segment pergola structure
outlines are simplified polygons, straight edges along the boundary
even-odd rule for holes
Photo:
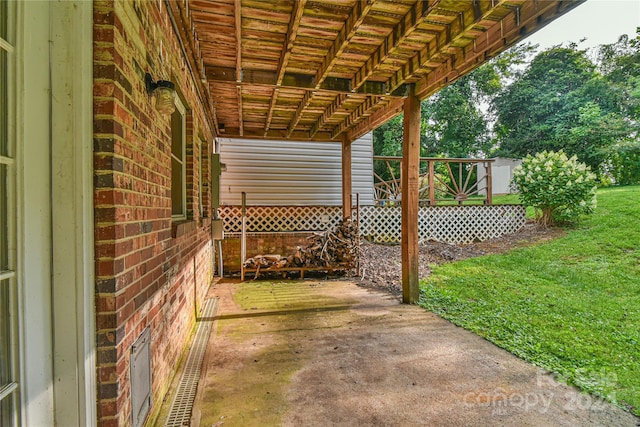
[[[191,0],[182,2],[165,1],[202,101],[218,136],[309,141],[340,141],[343,147],[343,207],[345,216],[350,216],[351,174],[350,142],[404,111],[404,130],[402,187],[403,227],[403,302],[414,302],[418,299],[417,232],[420,101],[479,66],[497,54],[576,6],[583,0]]]

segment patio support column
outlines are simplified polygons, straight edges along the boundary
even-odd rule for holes
[[[351,198],[352,190],[352,173],[351,150],[351,141],[347,133],[345,133],[342,140],[342,197],[343,219],[351,218],[352,202]]]
[[[418,220],[420,137],[420,102],[415,94],[415,85],[410,85],[409,94],[404,103],[403,154],[401,178],[401,189],[402,235],[401,239],[402,257],[402,282],[403,302],[408,304],[417,302],[419,298],[418,267]]]

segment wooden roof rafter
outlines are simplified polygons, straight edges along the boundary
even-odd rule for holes
[[[236,56],[235,73],[237,96],[239,131],[240,137],[244,136],[243,112],[242,91],[241,83],[242,75],[242,26],[241,22],[242,16],[241,12],[242,8],[241,0],[234,0],[234,7],[235,28],[236,44]]]
[[[276,86],[273,91],[272,99],[270,103],[267,115],[267,120],[264,129],[264,135],[267,135],[270,127],[275,107],[277,103],[277,99],[280,87],[284,78],[287,65],[297,34],[307,0],[298,0],[293,3],[292,17],[290,21],[285,40],[286,40],[286,46],[282,49],[277,71],[276,72]]]
[[[441,0],[433,0],[429,1],[419,1],[414,4],[409,11],[397,24],[370,58],[363,65],[354,76],[352,82],[352,86],[354,91],[360,88],[367,80],[401,45],[416,29],[421,22],[427,18],[429,12],[432,11]],[[385,92],[388,94],[392,91],[388,90]]]
[[[496,55],[511,45],[507,41],[519,40],[527,34],[526,29],[535,25],[546,24],[567,11],[550,2],[537,2],[533,3],[525,3],[526,7],[519,8],[518,19],[510,20],[505,24],[505,19],[501,20],[501,24],[484,32],[473,46],[473,54],[456,61],[457,66],[455,70],[444,67],[422,78],[417,85],[417,94],[423,99],[451,82],[456,78],[469,72],[481,65],[485,61]],[[566,7],[570,8],[576,5],[568,3]]]
[[[267,119],[264,128],[264,136],[266,137],[269,131],[275,107],[276,106],[280,88],[276,86],[273,90],[270,103],[267,115]]]
[[[377,97],[372,97],[368,96],[337,126],[332,130],[331,139],[335,139],[337,137],[350,127],[355,125],[369,116],[372,109],[379,103],[387,99],[383,96]]]
[[[191,38],[188,25],[179,35],[192,48],[187,50],[203,56],[199,61],[192,61],[196,75],[203,74],[212,112],[214,128],[223,126],[227,137],[260,137],[327,141],[346,133],[349,138],[361,136],[400,112],[409,87],[414,84],[419,99],[423,99],[562,14],[585,0],[305,0],[189,0],[180,7],[194,11],[193,16],[182,14],[192,20]]]
[[[318,70],[315,78],[316,84],[315,88],[320,89],[321,84],[325,81],[337,60],[342,54],[347,46],[366,17],[371,10],[373,4],[373,0],[357,0],[353,9],[343,27],[332,44],[324,60]]]
[[[318,132],[339,109],[348,97],[346,94],[339,93],[334,99],[331,104],[327,107],[321,116],[313,125],[310,132],[310,137],[313,138]]]
[[[427,68],[429,64],[439,66],[433,62],[446,62],[447,58],[443,61],[438,61],[441,57],[445,56],[444,52],[455,46],[454,43],[465,36],[468,31],[490,16],[496,9],[505,5],[508,0],[492,0],[488,5],[480,1],[475,1],[470,8],[459,12],[459,19],[455,19],[451,24],[446,26],[445,28],[436,39],[436,49],[431,49],[429,45],[417,52],[387,82],[390,90],[393,91],[408,80],[418,71]],[[465,15],[474,17],[469,23],[466,22]],[[442,37],[445,39],[445,43],[441,44]]]
[[[287,138],[290,138],[301,118],[303,113],[310,103],[312,98],[315,92],[310,91],[306,91],[304,95],[288,127],[287,132]]]

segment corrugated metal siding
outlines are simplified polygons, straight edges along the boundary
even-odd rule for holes
[[[341,205],[341,143],[283,141],[219,138],[221,162],[226,165],[226,171],[221,174],[221,203],[227,205],[241,205],[241,192],[247,192],[247,203],[251,205],[322,205],[337,206]],[[360,204],[365,205],[372,205],[374,201],[373,184],[372,134],[368,134],[352,143],[352,188],[355,202],[355,194],[360,192]]]

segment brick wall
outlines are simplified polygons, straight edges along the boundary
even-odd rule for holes
[[[200,154],[211,151],[208,145],[213,139],[166,9],[166,2],[124,1],[94,1],[94,176],[97,352],[98,402],[98,421],[101,426],[131,426],[129,362],[131,345],[148,325],[151,329],[153,403],[158,405],[168,386],[195,320],[195,312],[201,305],[212,277],[213,248],[210,241],[209,187],[199,181],[200,162],[204,162],[203,181],[208,179],[208,159]],[[166,79],[174,82],[188,110],[186,151],[187,185],[187,220],[176,224],[171,217],[171,118],[158,113],[145,90],[144,76],[147,71],[156,79]],[[200,185],[204,190],[201,213]]]

